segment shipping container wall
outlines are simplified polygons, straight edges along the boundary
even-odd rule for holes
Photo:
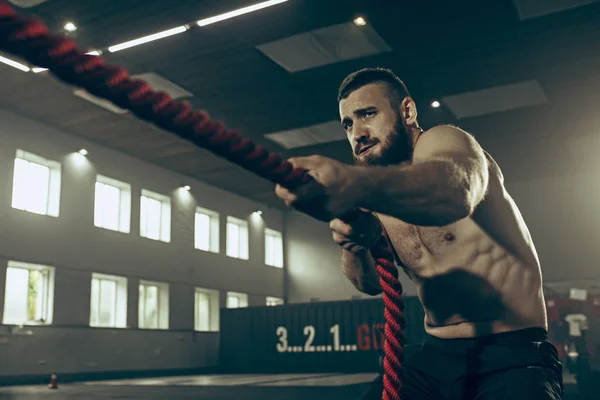
[[[362,372],[377,372],[379,367],[379,356],[383,354],[384,320],[384,308],[382,299],[299,304],[272,307],[255,307],[239,309],[221,309],[221,333],[220,364],[224,372],[237,373],[255,373]],[[407,345],[421,343],[425,337],[424,324],[424,313],[418,298],[414,297],[404,297],[406,323],[405,332]]]

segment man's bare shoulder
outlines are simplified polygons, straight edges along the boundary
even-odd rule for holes
[[[430,134],[439,135],[444,135],[448,136],[461,137],[469,139],[475,139],[475,135],[455,125],[447,124],[441,124],[430,128],[430,129],[423,131],[422,135]]]
[[[457,126],[453,125],[445,124],[441,124],[422,131],[419,138],[431,138],[451,140],[473,140],[475,136]]]
[[[504,179],[502,171],[500,167],[492,156],[485,150],[483,150],[484,154],[485,154],[488,166],[488,169],[490,173],[490,176],[496,176],[500,181],[502,184],[504,181]]]
[[[418,161],[424,161],[428,159],[441,157],[445,158],[466,157],[484,158],[481,147],[475,138],[472,134],[458,127],[451,125],[439,125],[422,132],[419,136],[414,149],[414,158]]]
[[[474,147],[483,153],[487,162],[489,172],[500,179],[502,183],[504,179],[501,168],[489,152],[482,147],[474,134],[454,125],[448,124],[442,124],[431,128],[428,130],[423,132],[422,135],[432,132],[431,138],[433,139],[433,136],[440,137],[444,136],[447,140],[458,141],[466,141],[469,145]]]

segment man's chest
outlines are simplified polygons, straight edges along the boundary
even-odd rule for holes
[[[457,238],[458,230],[456,224],[452,224],[444,227],[424,227],[411,225],[392,217],[381,215],[377,215],[381,222],[396,253],[398,263],[405,268],[416,271],[430,265],[445,254],[453,250],[457,245]]]

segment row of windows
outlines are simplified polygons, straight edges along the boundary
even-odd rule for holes
[[[61,164],[22,150],[17,150],[13,181],[12,208],[58,218],[60,205]],[[97,175],[95,187],[94,214],[94,225],[100,228],[130,234],[132,196],[131,185],[102,175]],[[166,242],[171,241],[171,198],[142,188],[140,199],[140,237]],[[195,249],[220,253],[219,234],[220,218],[218,212],[198,207],[195,216]],[[227,216],[226,233],[226,256],[247,260],[249,256],[248,222],[231,216]],[[265,265],[283,268],[283,252],[282,233],[265,227]]]
[[[52,325],[54,297],[54,281],[55,271],[54,267],[9,261],[6,277],[3,324],[25,325],[30,324]],[[93,273],[91,281],[90,312],[90,327],[102,327],[123,328],[127,327],[127,278],[105,274]],[[169,329],[169,283],[141,280],[139,284],[138,309],[138,329]],[[199,331],[219,331],[219,290],[195,288],[194,330]],[[243,293],[227,292],[226,308],[248,307],[248,295]],[[284,299],[273,297],[266,297],[266,306],[282,305]]]

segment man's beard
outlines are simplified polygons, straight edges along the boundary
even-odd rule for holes
[[[382,141],[375,139],[359,144],[353,153],[354,161],[356,165],[365,166],[385,166],[396,165],[412,160],[412,145],[411,136],[402,123],[399,117],[394,128],[394,132],[392,132]],[[378,153],[374,154],[368,153],[362,157],[356,154],[359,149],[366,145],[376,145],[380,148]]]

